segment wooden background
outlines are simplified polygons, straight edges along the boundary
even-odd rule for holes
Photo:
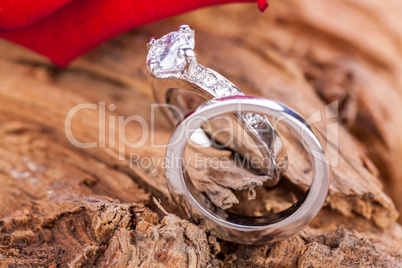
[[[2,267],[31,266],[110,267],[295,267],[397,267],[402,265],[402,230],[398,222],[398,213],[402,208],[402,27],[402,3],[396,0],[378,1],[301,1],[271,1],[271,7],[262,15],[254,5],[243,4],[209,8],[139,28],[108,41],[75,61],[66,69],[59,69],[43,57],[0,39],[0,240],[0,258]],[[300,233],[282,241],[260,246],[245,246],[219,240],[205,232],[202,228],[176,216],[178,211],[168,195],[161,166],[143,167],[141,159],[159,159],[164,156],[164,148],[154,149],[149,139],[140,149],[125,148],[118,137],[124,133],[130,141],[138,141],[147,129],[136,123],[129,123],[124,130],[117,127],[119,116],[139,115],[151,124],[151,80],[145,68],[146,42],[150,36],[160,37],[183,23],[189,24],[196,29],[196,50],[199,61],[226,76],[248,94],[267,97],[287,104],[307,117],[319,110],[333,121],[322,121],[316,124],[321,133],[328,138],[327,146],[334,164],[330,190],[325,206],[313,222]],[[290,156],[290,170],[275,189],[259,188],[252,204],[256,215],[275,211],[291,204],[292,198],[288,190],[299,192],[307,189],[311,172],[301,148],[284,133]],[[216,204],[243,212],[249,207],[239,189],[247,188],[247,181],[241,180],[245,171],[239,170],[217,173],[206,168],[195,173],[194,178]],[[72,119],[72,132],[78,140],[89,142],[96,141],[101,145],[91,149],[76,148],[66,137],[64,126],[66,115],[71,108],[82,103],[115,105],[116,109],[107,110],[105,125],[98,126],[99,110],[84,109]],[[172,130],[163,115],[156,112],[154,139],[158,144],[166,143]],[[99,139],[99,129],[104,128],[106,142],[104,147]],[[333,109],[324,107],[338,100],[339,112]],[[327,130],[327,123],[339,123],[339,128]],[[140,157],[130,165],[129,155],[133,153]],[[157,198],[167,214],[157,204],[152,197]],[[111,128],[109,117],[116,118]]]

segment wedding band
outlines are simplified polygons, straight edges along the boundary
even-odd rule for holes
[[[176,108],[183,114],[187,113],[189,108],[181,98],[178,89],[184,89],[197,95],[207,101],[217,97],[230,96],[240,96],[245,94],[229,81],[218,73],[198,63],[193,49],[195,44],[193,29],[187,25],[182,25],[177,32],[172,32],[157,40],[152,37],[148,43],[149,51],[147,58],[147,66],[150,73],[154,78],[152,86],[156,103],[174,105],[174,109],[170,106],[162,106],[163,112],[174,126],[181,118],[177,115]],[[255,147],[236,136],[237,131],[228,134],[223,131],[213,138],[222,144],[228,143],[229,148],[245,157],[248,153],[250,158],[261,157],[270,165],[261,166],[260,170],[271,179],[265,185],[272,186],[278,182],[280,177],[286,170],[288,166],[288,160],[287,153],[275,129],[266,117],[252,113],[244,113],[232,115],[240,119],[235,121],[239,128],[246,132],[249,137],[255,142]],[[227,143],[229,137],[240,140],[240,142]],[[201,143],[193,139],[191,140],[196,143]],[[235,147],[231,144],[241,144]]]
[[[205,103],[189,114],[181,121],[177,125],[170,138],[166,153],[165,174],[169,191],[177,206],[186,214],[189,219],[204,223],[205,227],[216,236],[225,240],[245,244],[262,244],[272,241],[282,239],[296,233],[306,226],[319,212],[326,198],[329,186],[330,170],[325,153],[318,137],[314,132],[314,128],[308,124],[298,113],[283,104],[268,99],[244,96],[233,96],[213,100]],[[257,217],[241,216],[223,210],[215,206],[201,193],[195,187],[187,171],[183,169],[183,154],[187,144],[193,132],[208,120],[222,114],[238,112],[239,106],[242,112],[250,112],[267,115],[277,119],[286,126],[295,131],[310,157],[313,170],[313,178],[310,187],[301,199],[288,208],[278,213]]]

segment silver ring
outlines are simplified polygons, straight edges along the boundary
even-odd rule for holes
[[[190,110],[181,97],[178,89],[182,89],[196,94],[205,100],[210,100],[214,98],[228,96],[240,96],[245,95],[242,91],[225,78],[216,72],[203,66],[197,62],[194,50],[194,31],[189,25],[182,25],[177,32],[172,32],[158,39],[152,38],[148,41],[149,52],[147,58],[147,66],[150,73],[154,78],[152,86],[156,103],[167,104],[169,106],[162,106],[163,111],[173,126]],[[287,153],[278,134],[266,117],[251,113],[233,114],[240,120],[233,120],[231,124],[236,125],[254,141],[255,147],[250,143],[245,143],[243,138],[238,138],[232,133],[221,132],[213,138],[221,144],[227,144],[229,148],[243,156],[248,154],[250,158],[257,157],[263,158],[268,165],[261,166],[260,170],[266,175],[270,177],[265,186],[274,186],[288,167],[288,160]],[[228,136],[240,142],[228,143]],[[200,143],[192,138],[193,143]],[[177,109],[182,114],[178,116]],[[222,125],[215,127],[222,129]],[[232,144],[239,144],[238,147]],[[197,131],[199,137],[200,131]]]
[[[287,237],[301,230],[315,217],[320,210],[327,195],[330,177],[330,170],[325,153],[318,137],[314,132],[313,127],[308,125],[300,115],[289,107],[274,101],[261,98],[242,96],[236,96],[212,100],[202,105],[191,113],[178,123],[170,138],[166,153],[165,174],[170,194],[180,209],[186,214],[189,219],[203,222],[208,230],[218,237],[229,241],[246,244],[262,244]],[[238,112],[240,108],[242,112],[252,112],[272,116],[288,127],[295,131],[309,154],[313,169],[313,179],[309,189],[300,200],[287,209],[278,213],[259,217],[239,216],[216,207],[210,202],[195,188],[187,171],[183,170],[183,154],[186,146],[193,132],[208,120],[222,114]]]

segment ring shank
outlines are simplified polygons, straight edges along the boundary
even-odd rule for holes
[[[290,236],[303,228],[316,216],[324,202],[328,191],[330,171],[328,163],[322,160],[327,158],[321,144],[312,127],[296,112],[284,105],[274,101],[253,97],[238,96],[222,98],[205,104],[194,111],[178,124],[170,139],[166,154],[165,174],[169,190],[176,204],[186,213],[189,218],[203,221],[208,229],[220,238],[230,241],[247,244],[261,244]],[[259,217],[250,217],[234,215],[215,207],[194,187],[188,174],[183,171],[182,157],[188,140],[195,128],[201,126],[205,121],[221,114],[238,112],[239,107],[243,111],[265,114],[276,118],[280,118],[282,123],[295,131],[300,139],[306,146],[313,168],[313,179],[310,188],[301,199],[289,208],[276,214]],[[177,162],[169,160],[172,159],[181,159]]]

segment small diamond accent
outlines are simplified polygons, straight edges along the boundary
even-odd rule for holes
[[[232,87],[227,83],[223,82],[220,83],[216,85],[218,86],[215,87],[215,91],[218,97],[231,96],[233,91]]]
[[[194,81],[201,80],[203,76],[203,68],[197,64],[191,64],[187,72],[187,79]]]
[[[255,128],[259,126],[264,120],[265,119],[264,116],[258,115],[260,114],[250,113],[241,113],[242,116],[245,121],[250,125]]]
[[[242,92],[230,82],[216,74],[215,72],[197,63],[191,63],[187,71],[184,71],[182,78],[187,80],[191,82],[197,83],[207,87],[215,92],[215,97],[236,96],[242,96],[246,95]]]
[[[206,74],[203,79],[202,82],[203,85],[210,87],[216,84],[217,83],[217,79],[213,74],[209,73],[210,74]]]

